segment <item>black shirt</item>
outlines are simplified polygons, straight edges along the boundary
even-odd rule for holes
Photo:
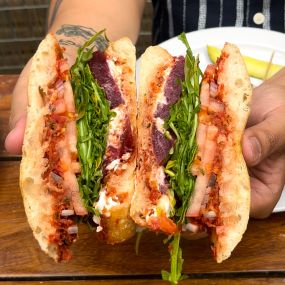
[[[207,28],[225,26],[235,26],[240,27],[242,26],[269,29],[281,32],[285,32],[285,0],[153,0],[154,19],[153,24],[153,43],[157,44],[183,32],[188,32]]]

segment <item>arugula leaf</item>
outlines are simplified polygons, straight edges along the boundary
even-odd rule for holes
[[[143,230],[141,230],[137,232],[135,246],[135,252],[138,257],[139,254],[139,247],[141,239],[143,232]]]
[[[107,143],[107,134],[109,122],[113,114],[110,110],[110,106],[103,90],[93,76],[89,67],[88,62],[92,57],[95,40],[103,34],[103,30],[90,38],[82,47],[78,49],[78,55],[75,63],[71,69],[71,82],[74,94],[76,111],[79,117],[76,124],[78,140],[77,145],[79,159],[81,166],[81,174],[78,176],[78,180],[81,196],[84,202],[84,205],[88,211],[94,214],[95,212],[93,205],[99,196],[101,181],[103,174],[101,168]]]
[[[179,245],[181,236],[180,233],[176,233],[178,234],[175,234],[170,244],[169,245],[169,251],[171,256],[170,265],[170,269],[171,267],[170,273],[164,270],[161,272],[163,280],[167,280],[173,284],[177,284],[179,280],[180,281],[188,278],[188,276],[184,274],[182,276],[182,268],[184,260],[183,261],[182,255],[182,251]]]
[[[176,137],[175,147],[165,168],[165,172],[169,177],[170,189],[174,192],[176,199],[176,207],[174,217],[175,221],[181,228],[185,220],[185,216],[188,206],[189,199],[194,188],[195,182],[195,178],[191,173],[190,168],[197,151],[196,136],[196,132],[198,124],[198,113],[200,106],[199,96],[201,71],[199,67],[199,57],[194,57],[184,32],[178,38],[183,42],[187,49],[186,53],[184,70],[185,76],[184,80],[181,82],[182,86],[182,94],[178,102],[171,107],[170,115],[165,124],[166,131],[170,130],[175,133]],[[170,273],[162,270],[162,278],[176,284],[187,276],[181,274],[183,262],[182,253],[180,246],[180,233],[176,233],[172,238],[169,245],[170,259]]]

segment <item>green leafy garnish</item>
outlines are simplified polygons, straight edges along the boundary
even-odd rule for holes
[[[88,62],[92,57],[93,49],[95,40],[103,34],[103,30],[90,38],[78,51],[76,62],[71,69],[71,81],[74,95],[76,111],[79,117],[77,121],[77,135],[78,139],[77,146],[79,159],[81,166],[81,173],[78,177],[78,181],[80,189],[81,196],[84,202],[84,205],[89,212],[96,213],[93,205],[98,197],[103,174],[101,168],[106,147],[107,141],[107,132],[110,119],[113,115],[110,109],[109,101],[107,101],[105,94],[103,90],[93,76],[89,67]]]
[[[186,53],[184,70],[185,76],[184,80],[181,82],[182,86],[182,94],[177,103],[172,106],[168,120],[164,123],[167,131],[171,130],[176,136],[176,140],[174,148],[169,160],[164,170],[169,177],[170,189],[174,192],[176,200],[176,205],[174,217],[175,221],[181,228],[184,222],[189,200],[195,184],[195,178],[191,173],[190,168],[197,151],[196,136],[196,132],[198,124],[198,113],[200,106],[199,96],[201,71],[199,67],[199,61],[198,57],[194,57],[184,32],[178,38],[183,42],[187,49]],[[170,272],[162,271],[162,278],[176,284],[187,277],[181,273],[183,264],[182,251],[180,247],[180,232],[172,237],[169,245],[170,259]]]
[[[136,237],[135,248],[135,252],[138,257],[139,254],[139,247],[141,239],[143,233],[142,229],[141,231],[138,231]]]
[[[164,270],[161,272],[163,280],[165,280],[169,281],[173,284],[177,284],[179,280],[180,281],[188,278],[188,276],[183,274],[182,273],[182,268],[184,260],[183,261],[182,254],[182,250],[179,245],[181,236],[180,233],[176,233],[178,234],[175,234],[171,241],[169,245],[169,251],[171,256],[170,265],[170,273]]]

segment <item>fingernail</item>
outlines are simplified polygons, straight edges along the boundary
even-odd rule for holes
[[[251,163],[253,164],[258,164],[261,158],[261,145],[259,141],[256,137],[250,137],[249,140],[251,148]]]

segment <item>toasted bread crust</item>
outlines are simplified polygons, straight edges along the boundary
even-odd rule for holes
[[[48,237],[55,234],[56,229],[51,223],[54,213],[53,209],[55,202],[54,198],[43,183],[42,174],[45,170],[44,148],[42,146],[42,141],[44,129],[44,115],[47,114],[47,109],[44,104],[42,97],[39,91],[39,81],[42,88],[46,90],[47,84],[57,75],[55,66],[57,57],[58,45],[56,40],[50,33],[41,43],[37,51],[32,60],[28,86],[28,102],[27,117],[22,154],[23,152],[22,161],[20,167],[20,186],[27,218],[35,237],[38,241],[42,250],[44,251],[55,260],[58,261],[59,258],[57,245],[49,241]]]
[[[252,93],[252,89],[249,77],[241,55],[238,48],[234,45],[226,43],[222,51],[221,59],[218,63],[219,71],[217,80],[219,85],[223,83],[224,89],[223,100],[226,106],[226,111],[231,119],[231,124],[229,127],[229,135],[228,142],[222,152],[222,169],[220,183],[219,198],[220,224],[213,233],[212,238],[214,244],[214,251],[217,262],[221,262],[230,256],[232,251],[240,241],[247,227],[249,217],[250,205],[250,183],[246,165],[242,154],[241,141],[249,114],[249,106]]]

